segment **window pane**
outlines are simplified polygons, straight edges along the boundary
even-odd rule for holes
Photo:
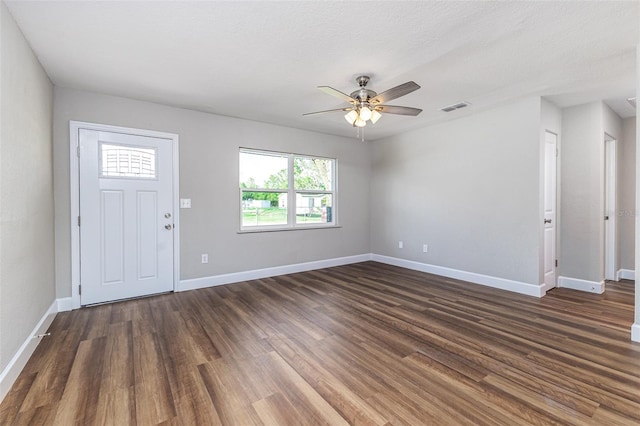
[[[281,189],[288,189],[288,160],[287,156],[258,153],[240,152],[240,188]]]
[[[104,177],[152,178],[156,178],[156,149],[153,148],[128,146],[100,143],[100,168],[101,166],[100,175]]]
[[[306,157],[295,157],[294,162],[294,182],[295,189],[314,190],[324,190],[329,191],[333,190],[333,167],[334,161],[329,159],[314,158]]]
[[[333,223],[333,211],[332,194],[322,194],[296,193],[296,224],[307,223]]]
[[[242,227],[277,225],[287,225],[287,193],[282,193],[251,191],[242,191]]]

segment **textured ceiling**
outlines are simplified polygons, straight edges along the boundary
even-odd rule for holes
[[[484,109],[522,96],[543,95],[561,107],[604,99],[625,117],[635,114],[624,99],[636,95],[635,48],[638,41],[639,2],[318,2],[222,2],[218,1],[160,2],[151,1],[117,2],[5,1],[53,82],[59,85],[345,136],[356,135],[338,112],[302,118],[301,113],[340,107],[343,103],[315,89],[319,85],[328,85],[348,93],[356,88],[354,77],[363,73],[373,76],[369,88],[380,92],[411,79],[423,88],[389,104],[417,107],[425,111],[418,117],[384,115],[377,125],[366,127],[366,139],[377,139]],[[438,108],[464,100],[473,106],[453,113],[442,113]]]

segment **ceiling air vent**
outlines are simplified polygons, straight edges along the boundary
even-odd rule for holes
[[[636,98],[634,97],[630,98],[627,99],[627,100],[635,110],[636,106]]]
[[[464,108],[470,105],[470,103],[466,102],[461,102],[456,104],[455,104],[441,108],[440,110],[446,112],[451,112],[458,109]]]

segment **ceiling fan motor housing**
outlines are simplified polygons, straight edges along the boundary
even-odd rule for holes
[[[355,91],[350,94],[351,97],[357,100],[360,104],[364,103],[368,103],[370,99],[374,98],[378,94],[374,91],[370,90],[365,87],[369,81],[370,77],[364,75],[356,77],[356,81],[360,87],[360,89]]]
[[[362,102],[367,102],[371,99],[375,97],[377,94],[376,92],[363,88],[362,89],[355,91],[350,94],[351,97],[357,100],[361,103]]]

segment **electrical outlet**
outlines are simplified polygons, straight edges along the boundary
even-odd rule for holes
[[[427,253],[428,251],[428,244],[423,244],[423,253]]]
[[[202,254],[201,257],[201,263],[206,264],[204,263],[208,263],[208,254]]]
[[[403,247],[403,241],[399,241],[398,244],[398,248],[402,249]]]

